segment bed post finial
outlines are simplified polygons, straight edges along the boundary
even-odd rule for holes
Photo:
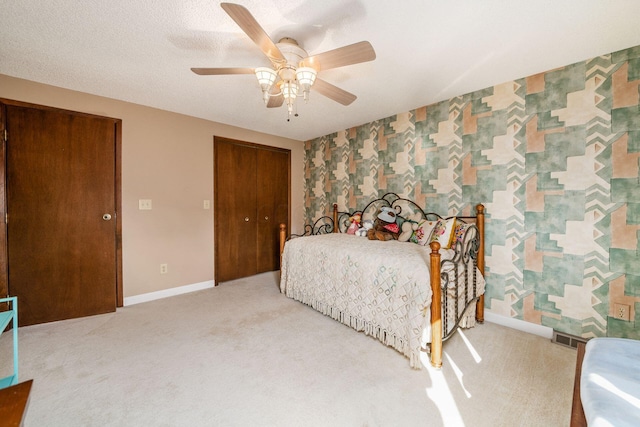
[[[333,206],[333,224],[334,224],[333,228],[333,232],[336,233],[340,232],[339,228],[338,217],[338,207],[337,203],[334,203]]]
[[[481,204],[476,205],[477,215],[477,220],[476,225],[480,235],[480,242],[478,254],[477,266],[482,275],[485,276],[485,261],[484,256],[485,244],[484,240],[485,232],[484,221],[485,223],[485,215],[484,211],[485,207]],[[478,322],[483,323],[484,321],[484,292],[479,298],[476,307],[476,318]]]

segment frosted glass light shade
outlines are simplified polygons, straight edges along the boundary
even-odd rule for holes
[[[307,89],[312,86],[315,81],[317,73],[316,70],[310,67],[301,67],[296,70],[296,78],[299,84],[304,88],[306,87]]]
[[[317,73],[316,70],[310,67],[301,67],[296,70],[296,78],[299,84],[304,96],[305,101],[307,101],[309,93],[311,87],[315,81]]]
[[[269,91],[271,87],[275,81],[277,77],[276,73],[273,69],[265,67],[259,67],[255,69],[255,74],[261,87],[262,91]]]
[[[289,99],[293,101],[297,96],[298,90],[298,86],[296,82],[294,81],[288,80],[290,81],[285,81],[282,85],[282,93],[285,99],[289,101]]]

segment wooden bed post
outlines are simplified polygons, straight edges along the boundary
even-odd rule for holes
[[[334,223],[333,229],[333,233],[337,233],[339,232],[338,215],[338,207],[337,203],[334,203],[333,206],[333,225]]]
[[[485,231],[484,222],[485,218],[484,213],[484,207],[481,203],[476,206],[477,214],[477,219],[476,223],[480,236],[480,245],[478,255],[477,266],[483,276],[485,275],[485,261],[484,257],[485,243]],[[476,320],[480,323],[484,323],[484,292],[479,298],[476,304]]]
[[[280,251],[280,266],[282,266],[282,256],[286,239],[286,224],[282,223],[281,223],[279,227],[279,239],[280,247],[279,245]]]
[[[573,397],[570,423],[570,427],[587,427],[587,423],[586,418],[582,404],[580,394],[581,375],[582,371],[582,365],[585,354],[586,344],[578,341],[577,348],[577,354],[576,367],[574,381]]]
[[[431,264],[430,268],[431,274],[430,278],[432,291],[431,310],[431,355],[430,357],[431,365],[437,368],[441,368],[442,364],[442,348],[443,328],[442,324],[441,291],[441,257],[439,252],[441,245],[437,242],[433,242],[429,244],[432,251],[430,255]]]

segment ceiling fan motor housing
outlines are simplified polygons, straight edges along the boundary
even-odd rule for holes
[[[279,77],[283,80],[295,80],[295,72],[302,60],[308,56],[307,52],[298,45],[297,41],[291,38],[285,37],[280,39],[276,45],[286,59],[286,63],[279,66],[277,70]]]

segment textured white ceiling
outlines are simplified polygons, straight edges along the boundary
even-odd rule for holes
[[[82,0],[7,0],[0,2],[0,73],[66,88],[145,105],[298,140],[306,140],[410,110],[448,98],[640,44],[638,25],[639,0],[461,0],[453,1],[431,0],[234,0],[246,7],[275,42],[284,36],[295,38],[311,55],[364,40],[370,41],[377,53],[376,61],[320,72],[323,79],[359,97],[347,108],[312,91],[309,103],[298,100],[298,116],[287,123],[286,108],[266,109],[257,83],[252,75],[198,76],[190,71],[191,67],[253,67],[270,65],[268,60],[214,0]]]

